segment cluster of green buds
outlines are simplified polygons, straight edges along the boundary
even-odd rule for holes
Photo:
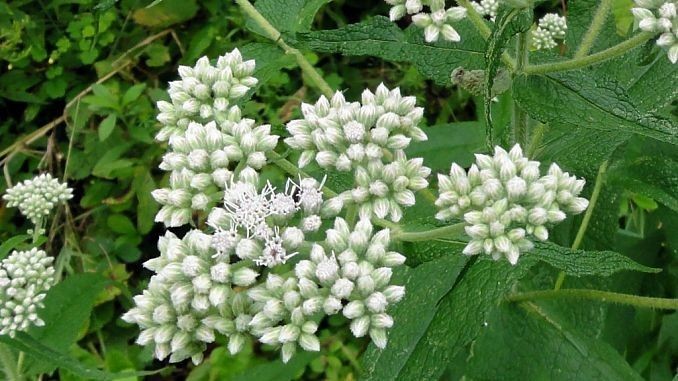
[[[34,248],[28,251],[13,251],[11,255],[0,262],[0,335],[8,335],[13,338],[18,331],[25,331],[31,326],[41,326],[45,324],[38,315],[39,309],[43,308],[43,301],[47,292],[54,283],[54,277],[55,271],[52,265],[53,259],[42,250]]]
[[[169,187],[154,190],[153,197],[163,206],[155,219],[170,227],[205,222],[205,232],[194,228],[181,239],[169,231],[158,241],[160,255],[143,264],[154,273],[147,288],[134,298],[135,304],[122,318],[141,327],[138,344],[152,347],[156,358],[177,362],[190,358],[196,364],[202,361],[206,347],[220,336],[227,337],[229,351],[235,355],[251,340],[279,348],[286,363],[298,350],[319,351],[318,324],[326,316],[340,313],[352,320],[351,331],[358,337],[368,335],[383,349],[393,320],[385,310],[404,296],[404,287],[391,285],[391,268],[404,263],[404,256],[388,250],[390,235],[387,229],[374,233],[369,219],[362,219],[352,231],[342,218],[334,219],[334,229],[323,230],[325,218],[334,218],[347,203],[361,201],[361,217],[390,215],[397,220],[402,213],[398,205],[413,205],[415,191],[426,187],[430,170],[422,165],[422,159],[407,160],[403,151],[410,141],[427,139],[418,125],[423,113],[414,100],[382,85],[375,94],[365,91],[362,103],[348,103],[339,92],[330,100],[323,97],[315,106],[303,104],[304,120],[290,122],[288,129],[294,133],[287,144],[302,151],[301,167],[314,159],[324,168],[355,172],[357,188],[325,201],[322,182],[306,176],[279,184],[275,178],[264,181],[258,171],[267,164],[267,155],[279,141],[268,125],[256,126],[253,120],[242,118],[239,106],[228,103],[243,96],[256,81],[251,76],[255,61],[244,61],[236,51],[220,58],[215,69],[205,57],[193,68],[180,68],[182,80],[169,85],[173,103],[159,103],[160,120],[164,125],[157,138],[168,141],[168,151],[159,167],[170,172]]]
[[[72,198],[72,189],[68,187],[66,183],[62,183],[57,179],[53,178],[50,174],[46,173],[24,181],[15,185],[7,190],[3,197],[7,202],[7,207],[17,207],[22,215],[30,219],[33,224],[39,227],[43,221],[57,205],[66,201]]]
[[[385,0],[385,2],[392,6],[388,15],[392,21],[396,21],[407,15],[412,15],[412,22],[417,26],[424,29],[424,37],[427,42],[436,42],[441,38],[446,41],[459,42],[461,37],[452,24],[466,18],[466,8],[459,6],[446,8],[445,0]]]
[[[476,154],[476,162],[466,171],[456,163],[452,164],[449,175],[438,175],[440,194],[435,203],[439,210],[435,218],[442,220],[448,220],[462,217],[466,224],[466,233],[472,238],[463,251],[467,255],[476,255],[482,253],[490,255],[496,260],[505,256],[511,264],[516,264],[521,253],[529,250],[534,246],[530,238],[542,241],[548,240],[547,226],[559,223],[566,218],[566,213],[579,214],[587,208],[588,200],[579,196],[586,182],[562,171],[557,164],[553,163],[544,177],[540,173],[540,162],[528,160],[523,154],[520,145],[516,145],[508,152],[497,146],[493,156]]]
[[[412,141],[424,141],[428,138],[419,125],[423,116],[423,108],[417,107],[415,97],[401,95],[399,88],[390,90],[381,83],[374,93],[366,89],[362,94],[361,102],[347,102],[342,93],[338,92],[329,100],[322,95],[315,105],[302,104],[303,119],[293,120],[286,125],[291,136],[284,141],[291,148],[302,151],[298,164],[302,168],[314,160],[323,168],[354,173],[356,187],[328,201],[325,210],[327,216],[336,215],[345,205],[352,204],[359,206],[361,217],[366,218],[373,216],[399,221],[402,216],[401,206],[408,207],[414,205],[414,193],[428,186],[427,178],[431,169],[424,167],[421,159],[407,159],[404,151]]]
[[[635,20],[635,26],[643,31],[661,34],[656,41],[657,45],[667,50],[669,60],[674,64],[678,62],[678,1],[674,0],[635,0],[636,7],[631,9]]]
[[[536,50],[546,50],[554,48],[557,46],[556,40],[564,40],[567,28],[566,22],[566,18],[553,13],[549,13],[539,20],[538,25],[532,32],[532,44]]]

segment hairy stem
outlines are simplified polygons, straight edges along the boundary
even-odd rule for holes
[[[576,235],[573,243],[571,247],[573,250],[577,250],[580,246],[582,242],[589,224],[593,211],[595,207],[604,183],[604,179],[608,165],[608,161],[604,161],[599,168],[596,178],[594,187],[589,204]],[[560,289],[565,279],[566,275],[564,271],[561,271],[555,283],[554,289],[556,290]]]
[[[537,65],[530,65],[525,68],[525,73],[530,74],[543,74],[551,72],[574,70],[605,61],[619,56],[636,47],[641,45],[654,36],[654,33],[642,32],[629,39],[602,51],[586,56],[563,61],[556,62]]]
[[[508,302],[521,302],[537,300],[552,300],[562,298],[573,298],[586,299],[609,303],[613,303],[637,307],[659,309],[678,310],[678,299],[647,297],[599,290],[583,289],[563,289],[559,290],[554,290],[532,291],[517,293],[507,296]]]
[[[392,234],[392,239],[407,242],[414,242],[431,240],[439,238],[443,238],[458,237],[464,235],[464,231],[465,223],[459,223],[429,230],[416,232],[397,231]]]
[[[573,58],[580,58],[586,56],[591,49],[597,37],[602,29],[612,4],[612,0],[601,0],[596,12],[593,17],[592,21],[581,42]]]
[[[458,0],[457,3],[462,6],[467,10],[467,16],[468,18],[482,37],[486,40],[490,37],[492,31],[483,18],[475,9],[471,4],[469,0]],[[506,52],[503,52],[501,58],[502,60],[509,70],[514,71],[516,64],[514,59]]]
[[[264,30],[268,38],[277,44],[286,54],[294,56],[301,69],[307,76],[312,85],[317,88],[327,97],[332,97],[334,91],[324,79],[320,73],[315,69],[299,50],[290,46],[282,39],[281,34],[248,0],[236,0],[242,11]]]
[[[528,123],[528,115],[517,103],[514,98],[513,103],[513,108],[512,117],[513,121],[512,125],[513,129],[513,142],[521,145],[522,147],[526,147],[529,140]],[[529,60],[529,48],[528,44],[529,40],[529,34],[526,32],[518,34],[516,50],[517,59],[516,64],[516,73],[518,74],[522,73]]]

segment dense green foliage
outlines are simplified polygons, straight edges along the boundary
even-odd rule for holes
[[[230,1],[163,0],[154,2],[133,0],[27,1],[0,2],[0,160],[7,186],[46,171],[69,182],[76,197],[55,214],[39,242],[54,259],[59,283],[50,290],[40,315],[46,324],[11,338],[0,335],[0,363],[7,379],[37,379],[100,379],[279,380],[461,380],[594,380],[670,380],[678,370],[678,312],[638,307],[640,296],[678,299],[678,67],[650,42],[606,60],[564,71],[548,70],[551,63],[572,59],[597,10],[598,1],[567,1],[568,34],[560,51],[530,53],[530,63],[514,74],[508,91],[494,92],[518,37],[532,26],[532,12],[496,17],[497,28],[488,36],[467,18],[457,26],[463,43],[426,43],[419,29],[387,20],[388,6],[383,1],[257,0],[253,5],[280,33],[288,51],[270,38],[269,32]],[[277,135],[288,136],[283,124],[300,116],[299,103],[315,101],[325,90],[299,62],[313,64],[330,88],[344,90],[347,98],[358,99],[362,90],[383,83],[417,97],[417,104],[424,107],[428,141],[411,146],[406,153],[423,159],[435,174],[448,172],[451,161],[468,167],[475,153],[488,151],[486,140],[508,147],[516,124],[523,123],[530,139],[518,136],[529,156],[546,163],[555,162],[588,181],[583,193],[592,201],[587,214],[571,217],[552,231],[551,242],[540,244],[516,265],[460,255],[465,243],[456,238],[402,239],[397,248],[409,261],[396,276],[407,288],[406,298],[389,312],[396,319],[385,350],[351,335],[345,319],[336,315],[320,325],[321,352],[301,352],[285,365],[271,349],[252,342],[238,355],[230,356],[221,341],[210,346],[203,364],[154,362],[151,351],[134,344],[139,329],[119,319],[150,276],[140,263],[157,255],[156,241],[166,228],[153,222],[158,207],[150,192],[169,180],[157,167],[165,150],[154,138],[157,129],[155,101],[166,99],[167,82],[176,79],[178,64],[191,65],[201,56],[215,57],[237,47],[247,59],[256,59],[257,89],[244,112],[270,124]],[[614,0],[590,52],[600,52],[632,37],[631,0]],[[0,260],[15,248],[30,248],[29,223],[15,210],[0,204]],[[407,210],[399,226],[408,234],[444,226],[433,219],[435,195],[419,192],[416,206]],[[557,291],[541,299],[512,299],[521,293],[554,288],[591,289],[631,295],[617,306],[595,297],[559,297]],[[487,70],[477,93],[453,84],[449,74],[457,67]],[[561,9],[561,1],[538,3],[535,14]],[[338,175],[327,180],[331,189],[346,190],[346,179]],[[265,177],[281,177],[283,171],[272,164],[263,171]],[[309,172],[319,179],[323,173],[313,166]],[[282,142],[276,152],[288,155]]]

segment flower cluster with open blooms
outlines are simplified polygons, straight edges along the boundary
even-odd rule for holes
[[[15,185],[7,190],[3,197],[7,202],[7,207],[17,207],[22,215],[30,219],[34,225],[39,225],[51,212],[58,204],[66,201],[72,198],[72,189],[68,187],[66,183],[62,183],[57,179],[46,173],[24,181]]]
[[[567,28],[565,16],[560,16],[554,13],[547,14],[538,21],[538,26],[532,32],[532,44],[536,50],[546,50],[554,48],[558,45],[556,40],[564,40]]]
[[[339,313],[351,320],[351,330],[356,337],[369,335],[377,347],[384,348],[393,319],[387,313],[388,306],[401,300],[405,288],[391,284],[392,268],[404,263],[406,257],[389,250],[390,230],[375,231],[368,217],[401,214],[399,205],[414,204],[414,191],[426,187],[429,172],[420,159],[406,160],[403,150],[411,140],[426,140],[426,136],[417,125],[424,114],[412,97],[402,97],[397,89],[392,91],[381,86],[375,94],[365,91],[362,103],[347,103],[339,92],[330,100],[323,98],[314,105],[302,105],[305,119],[291,122],[287,128],[294,133],[287,141],[290,146],[302,151],[301,167],[314,159],[324,168],[356,172],[356,189],[325,201],[323,183],[307,176],[287,180],[282,188],[262,179],[258,171],[267,164],[267,154],[276,147],[278,136],[270,134],[270,125],[257,126],[253,120],[242,118],[240,107],[229,102],[242,97],[257,80],[252,77],[254,61],[243,61],[237,50],[220,58],[214,68],[205,57],[193,68],[180,68],[181,81],[170,83],[171,102],[158,103],[163,127],[157,139],[168,141],[168,151],[159,167],[170,172],[169,187],[155,190],[152,196],[163,206],[155,219],[170,227],[193,224],[196,214],[206,218],[207,231],[193,229],[181,238],[168,231],[158,242],[160,255],[143,263],[153,274],[147,288],[133,299],[135,304],[122,318],[141,327],[138,344],[152,347],[156,358],[177,362],[190,358],[196,364],[202,361],[205,349],[221,335],[227,338],[230,353],[239,353],[250,339],[280,348],[283,361],[287,362],[297,350],[320,351],[320,341],[316,335],[321,318]],[[353,227],[338,215],[345,203],[361,201],[361,219]]]
[[[329,200],[324,210],[326,216],[336,215],[345,205],[354,204],[358,206],[361,217],[366,218],[373,216],[399,221],[402,216],[402,207],[410,207],[415,203],[414,192],[429,186],[426,180],[431,170],[424,166],[421,158],[408,159],[404,151],[412,141],[418,142],[428,140],[426,135],[419,126],[423,116],[423,108],[415,107],[416,97],[401,95],[399,88],[390,90],[381,83],[374,93],[368,90],[363,91],[361,102],[347,102],[342,93],[338,92],[329,100],[323,96],[314,104],[302,104],[303,119],[293,120],[286,125],[291,136],[284,141],[291,148],[302,151],[298,165],[303,168],[314,159],[320,167],[345,172],[353,172],[355,179],[355,187]]]
[[[446,41],[459,42],[462,38],[452,24],[466,17],[466,8],[458,6],[447,8],[444,0],[385,0],[385,2],[392,6],[388,15],[392,21],[398,20],[407,15],[412,15],[412,22],[417,26],[424,29],[424,37],[427,42],[433,42],[437,41],[441,38]],[[426,6],[429,10],[424,10]]]
[[[440,194],[435,203],[439,210],[435,218],[442,220],[462,218],[467,225],[465,229],[471,239],[462,253],[468,255],[487,254],[496,260],[505,256],[511,264],[516,264],[521,253],[530,250],[533,246],[532,238],[543,242],[548,239],[548,226],[559,223],[566,218],[566,213],[579,214],[587,208],[588,200],[579,196],[586,182],[562,171],[557,164],[553,163],[543,177],[540,173],[540,162],[528,160],[523,154],[520,146],[516,145],[508,152],[497,146],[493,156],[476,154],[476,162],[466,171],[456,163],[452,164],[449,175],[438,175]]]
[[[8,335],[13,338],[18,331],[25,331],[31,326],[41,326],[45,324],[38,315],[38,310],[43,308],[43,301],[47,292],[54,283],[54,275],[55,271],[52,265],[53,259],[42,250],[34,248],[28,251],[13,251],[11,255],[0,262],[0,335]]]
[[[659,37],[656,42],[657,45],[667,50],[669,60],[674,64],[678,62],[678,1],[672,0],[635,0],[636,7],[631,8],[638,28],[647,32],[660,33]]]

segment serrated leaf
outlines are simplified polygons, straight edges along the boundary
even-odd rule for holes
[[[308,31],[316,14],[320,8],[332,0],[286,0],[283,5],[279,0],[257,0],[254,5],[257,10],[280,32],[287,32]],[[262,28],[256,23],[250,19],[247,19],[246,27],[256,33],[266,35]]]
[[[548,242],[537,243],[534,250],[524,255],[527,256],[533,256],[537,259],[546,263],[564,272],[568,275],[577,277],[588,276],[601,276],[606,277],[622,271],[636,271],[648,273],[656,273],[661,272],[661,269],[650,268],[642,265],[621,254],[611,251],[594,251],[574,250],[567,248]]]
[[[590,76],[581,71],[574,71],[542,75],[520,76],[515,79],[513,87],[515,99],[532,117],[543,122],[582,127],[599,131],[621,134],[636,134],[678,146],[678,126],[665,119],[639,111],[634,105],[621,85],[617,82],[606,78]]]
[[[115,114],[109,114],[100,124],[98,130],[98,136],[100,141],[104,141],[110,136],[114,129],[117,121],[117,118]]]
[[[44,301],[45,308],[39,312],[39,316],[44,320],[45,325],[41,327],[32,327],[29,331],[30,336],[52,350],[60,352],[65,352],[75,343],[82,328],[88,321],[97,296],[104,288],[108,284],[108,280],[96,273],[80,273],[68,277],[63,281],[50,289]],[[37,361],[27,367],[33,373],[44,373],[51,372],[54,368],[54,363],[50,364],[49,359],[37,357]]]
[[[445,370],[450,361],[463,351],[468,351],[468,346],[483,331],[483,324],[518,279],[522,278],[535,263],[533,259],[527,257],[521,259],[517,266],[512,266],[506,261],[474,260],[460,277],[458,282],[451,291],[440,300],[435,315],[417,341],[415,348],[404,359],[404,363],[392,380],[438,380]]]
[[[479,69],[484,67],[483,57],[484,47],[484,40],[465,19],[454,26],[463,37],[462,43],[445,42],[431,43],[425,43],[421,29],[412,27],[403,32],[386,17],[378,16],[362,22],[348,25],[339,29],[297,33],[297,38],[299,47],[319,52],[330,53],[339,53],[349,56],[373,56],[391,61],[412,63],[419,71],[423,75],[439,84],[450,84],[450,72],[455,68],[461,66],[467,69]]]
[[[460,255],[459,251],[449,251],[446,256],[419,266],[406,272],[403,283],[406,288],[406,297],[388,312],[393,316],[396,323],[389,333],[389,342],[386,348],[382,350],[370,344],[362,359],[363,369],[362,380],[392,380],[396,379],[407,359],[415,348],[437,311],[439,302],[454,286],[460,274],[469,261],[468,257]]]
[[[483,334],[476,342],[467,369],[467,374],[472,379],[513,380],[519,379],[532,380],[643,380],[616,351],[606,343],[584,334],[555,316],[548,314],[535,304],[525,303],[522,308],[515,305],[508,305],[496,310],[488,320]]]

